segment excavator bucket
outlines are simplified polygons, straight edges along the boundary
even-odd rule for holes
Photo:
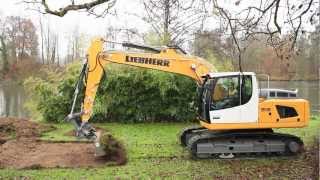
[[[95,156],[98,157],[108,156],[109,157],[126,156],[125,149],[121,142],[116,139],[108,132],[105,132],[100,130],[96,132],[97,137],[95,141]]]
[[[106,151],[105,150],[105,146],[103,144],[105,143],[101,142],[101,137],[102,133],[101,131],[97,131],[96,134],[97,136],[95,142],[94,140],[95,150],[95,156],[98,157],[102,157],[107,155]]]

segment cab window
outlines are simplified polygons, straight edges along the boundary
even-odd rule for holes
[[[240,102],[240,98],[239,93],[240,93],[239,86],[239,76],[234,76],[232,77],[224,77],[216,78],[215,81],[212,94],[211,99],[210,109],[215,110],[224,109],[233,107],[238,106]]]
[[[252,77],[248,75],[244,75],[246,76],[242,76],[242,81],[241,98],[241,103],[242,105],[247,103],[251,98],[252,94]]]

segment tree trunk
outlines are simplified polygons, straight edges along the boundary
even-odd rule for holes
[[[24,33],[22,41],[22,45],[20,53],[19,60],[20,62],[22,60],[24,56],[25,42],[25,35]]]
[[[50,63],[49,59],[50,61],[50,26],[48,26],[47,33],[47,40],[46,45],[47,53],[46,51],[47,55],[46,59],[48,64]]]
[[[11,56],[13,64],[16,64],[17,62],[17,56],[16,49],[14,41],[12,42],[11,43],[11,47],[10,45],[11,49]]]
[[[55,39],[53,40],[52,49],[53,47],[51,54],[51,61],[50,59],[51,64],[54,64],[55,63],[56,49],[56,44],[57,40],[55,36]]]
[[[60,65],[60,61],[59,48],[59,37],[57,34],[56,39],[56,49],[55,47],[56,51],[55,49],[56,53],[56,57],[57,65],[59,66]]]
[[[164,11],[164,27],[163,42],[166,46],[167,45],[171,42],[168,41],[170,41],[169,32],[170,16],[170,0],[165,0],[164,3],[165,8]]]
[[[56,48],[56,46],[53,46],[51,57],[51,64],[54,64],[55,62]]]
[[[5,74],[9,71],[9,67],[7,47],[3,36],[0,36],[1,49],[0,47],[0,49],[3,62],[3,73]]]
[[[39,20],[40,26],[40,31],[41,45],[41,58],[42,64],[45,64],[44,49],[44,34],[42,20],[40,16],[40,22]]]

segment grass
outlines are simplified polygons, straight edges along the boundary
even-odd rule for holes
[[[182,128],[192,124],[172,123],[138,124],[128,124],[109,123],[105,124],[97,124],[97,126],[104,128],[109,131],[117,138],[124,142],[128,152],[129,160],[128,164],[121,166],[115,166],[98,168],[65,169],[61,168],[34,170],[24,170],[0,169],[0,177],[15,179],[13,178],[50,179],[187,179],[259,179],[263,178],[268,179],[285,179],[308,178],[312,172],[309,162],[310,157],[306,152],[298,157],[286,158],[270,158],[248,159],[226,160],[192,160],[187,151],[180,147],[177,138],[177,134]],[[307,148],[311,147],[318,132],[320,125],[320,117],[316,118],[312,118],[308,127],[301,129],[280,129],[276,131],[297,135],[303,139]],[[42,138],[48,140],[75,140],[75,137],[63,136],[73,128],[70,124],[58,124],[56,130],[51,132],[45,133]]]

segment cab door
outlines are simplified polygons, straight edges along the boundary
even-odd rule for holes
[[[249,123],[258,122],[258,100],[257,83],[254,75],[244,75],[238,75],[219,77],[213,78],[213,85],[211,98],[210,105],[210,119],[211,123]]]
[[[210,105],[210,119],[211,123],[236,123],[240,121],[241,121],[241,117],[240,94],[240,76],[236,75],[233,76],[217,77],[213,79],[213,86]]]
[[[209,111],[210,113],[210,107],[212,91],[213,83],[211,80],[206,80],[205,84],[200,88],[200,105],[198,110],[202,120],[206,122],[210,122],[210,116]]]

